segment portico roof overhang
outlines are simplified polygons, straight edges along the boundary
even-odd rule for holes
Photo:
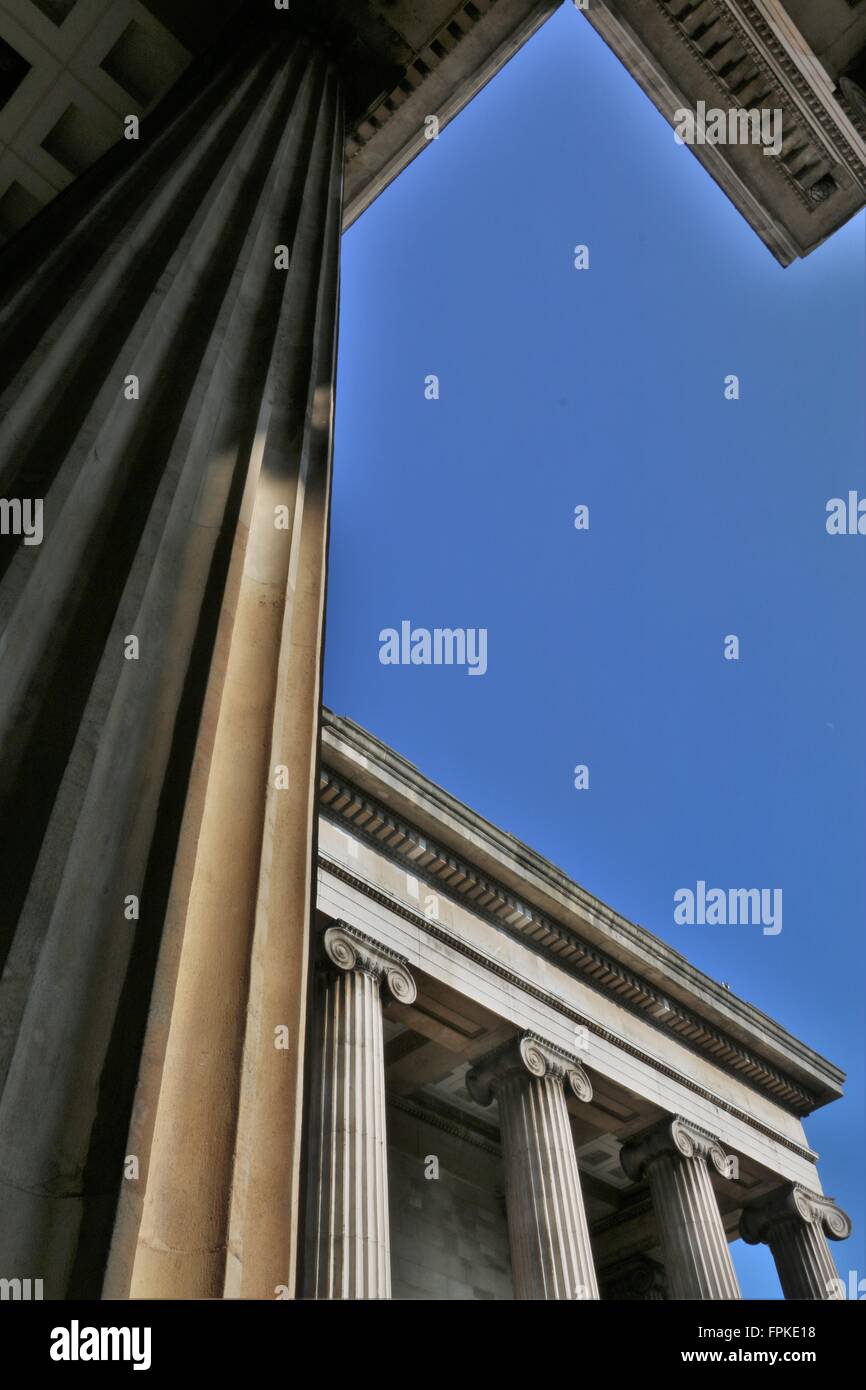
[[[643,927],[627,920],[513,836],[491,824],[421,774],[418,769],[352,721],[324,711],[319,803],[324,814],[343,822],[422,879],[426,879],[555,960],[646,1019],[801,1117],[841,1096],[845,1073],[757,1009],[691,965],[683,955]]]
[[[5,235],[6,202],[21,226],[39,206],[91,165],[108,141],[120,139],[125,113],[144,115],[160,103],[194,55],[234,44],[257,20],[311,34],[327,48],[343,74],[347,117],[343,227],[348,227],[409,162],[429,146],[429,116],[446,126],[560,5],[561,0],[327,0],[158,0],[127,0],[112,7],[104,0],[98,21],[87,27],[72,5],[67,19],[50,21],[27,0],[5,0],[0,15],[0,35],[26,74],[0,109],[0,227]],[[808,253],[846,222],[866,201],[866,92],[861,90],[866,14],[812,25],[809,8],[795,6],[801,32],[783,0],[589,0],[578,7],[667,120],[675,126],[678,110],[749,108],[779,112],[783,139],[777,157],[750,143],[693,143],[690,148],[783,266]],[[44,110],[62,110],[63,139],[46,134]],[[147,80],[143,90],[137,46],[149,44]]]

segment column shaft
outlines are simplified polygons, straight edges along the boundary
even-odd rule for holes
[[[672,1155],[661,1157],[652,1163],[649,1172],[649,1186],[661,1229],[671,1300],[713,1300],[738,1299],[740,1295],[726,1237],[705,1159],[700,1156],[685,1160]]]
[[[497,1093],[502,1131],[509,1237],[516,1296],[521,1299],[597,1299],[598,1293],[576,1160],[562,1079],[514,1075],[505,1080]]]
[[[306,1291],[309,1297],[324,1299],[390,1298],[391,1292],[384,1051],[381,999],[382,981],[406,1004],[414,1000],[416,990],[404,963],[343,923],[328,928],[323,937],[325,961],[317,979],[315,1046],[308,1161]]]
[[[709,1161],[722,1176],[729,1177],[731,1163],[716,1140],[679,1118],[665,1120],[627,1143],[620,1153],[624,1171],[637,1181],[647,1176],[658,1226],[662,1234],[668,1295],[671,1300],[724,1300],[741,1298],[708,1166]]]
[[[768,1243],[774,1259],[785,1299],[800,1300],[831,1301],[836,1298],[839,1276],[823,1232],[818,1223],[791,1220],[777,1224],[769,1235]]]
[[[385,1130],[384,1063],[379,981],[361,971],[331,977],[323,985],[321,1042],[317,1084],[312,1103],[317,1107],[316,1163],[309,1170],[315,1195],[317,1240],[313,1243],[310,1294],[316,1298],[390,1298],[389,1222]]]
[[[271,1296],[294,1272],[316,742],[330,462],[342,159],[339,83],[322,56],[278,27],[204,59],[141,130],[54,203],[7,258],[12,290],[0,324],[0,405],[6,409],[0,464],[3,495],[44,498],[44,541],[8,554],[0,588],[0,735],[4,740],[0,794],[12,827],[0,897],[0,1274],[43,1277],[47,1297],[98,1295],[119,1186],[122,1190],[107,1290],[117,1295],[216,1296],[231,1291]],[[166,924],[130,1139],[127,1130],[162,925]],[[139,1178],[122,1178],[125,1154],[137,1158]],[[288,246],[289,270],[276,267],[276,246]],[[290,1046],[276,1050],[274,1028],[286,1028]],[[140,1260],[131,1271],[142,1209]],[[288,769],[279,789],[273,767]]]
[[[488,1103],[495,1093],[498,1104],[502,1138],[509,1237],[515,1293],[518,1300],[595,1299],[599,1296],[565,1093],[565,1082],[584,1102],[592,1096],[590,1083],[579,1064],[528,1034],[477,1064],[466,1078],[470,1094],[481,1103]]]

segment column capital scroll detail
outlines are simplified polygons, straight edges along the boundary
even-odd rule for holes
[[[546,1076],[563,1082],[580,1101],[589,1102],[593,1096],[592,1085],[581,1063],[574,1057],[531,1032],[526,1032],[500,1046],[477,1062],[467,1075],[466,1084],[471,1096],[479,1105],[489,1105],[503,1079],[515,1073],[540,1079]]]
[[[749,1244],[767,1243],[775,1229],[786,1223],[818,1226],[831,1240],[844,1240],[850,1235],[852,1227],[851,1219],[831,1198],[813,1192],[798,1184],[789,1184],[744,1207],[740,1222],[740,1235]]]
[[[401,956],[385,947],[358,929],[343,921],[339,921],[325,928],[320,939],[325,958],[337,969],[346,972],[359,971],[385,984],[397,1003],[412,1004],[417,996],[417,989],[407,961]]]
[[[624,1172],[633,1180],[640,1181],[651,1163],[666,1155],[674,1155],[685,1159],[700,1158],[707,1160],[721,1176],[729,1178],[731,1174],[731,1160],[716,1137],[680,1117],[669,1117],[628,1141],[621,1150],[620,1159]]]

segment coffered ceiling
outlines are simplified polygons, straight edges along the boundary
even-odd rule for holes
[[[190,63],[192,52],[138,0],[0,0],[0,235],[6,240],[122,136],[125,115],[140,115],[156,103]]]
[[[271,0],[111,0],[0,0],[0,242],[8,239],[122,136],[125,115],[143,116],[158,103],[197,54],[220,43],[233,24],[241,32],[260,18],[318,36],[342,69],[348,112],[346,199],[350,222],[423,146],[424,115],[436,112],[444,125],[556,7],[556,0],[370,0],[363,4],[355,0],[289,0],[288,10],[277,14]]]

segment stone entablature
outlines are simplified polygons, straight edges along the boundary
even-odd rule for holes
[[[757,1010],[719,987],[650,933],[618,915],[527,848],[478,818],[359,728],[326,712],[324,743],[326,762],[320,773],[320,803],[324,813],[425,882],[545,954],[680,1043],[689,1046],[801,1117],[841,1093],[842,1073]],[[528,899],[533,883],[552,887],[560,906],[559,920]],[[500,878],[477,866],[479,857],[489,861],[491,842],[500,855]],[[524,890],[519,897],[501,880],[519,867]],[[446,826],[461,836],[463,854],[442,842]],[[773,1043],[776,1057],[787,1053],[788,1067],[775,1066],[765,1055]],[[432,812],[439,817],[440,835],[433,839],[425,823]],[[612,953],[628,946],[639,973]],[[588,939],[593,928],[596,939],[608,940],[607,951]],[[415,813],[412,821],[399,814],[404,806]],[[791,1074],[795,1071],[809,1076],[808,1084]],[[380,797],[373,795],[369,784],[379,785]],[[351,768],[356,782],[345,775]]]
[[[410,909],[376,884],[374,851],[362,849],[360,866],[352,859],[352,869],[333,856],[336,845],[320,846],[318,907],[328,918],[350,920],[405,958],[413,970],[420,967],[430,975],[484,1005],[522,1031],[532,1032],[560,1051],[574,1055],[576,1035],[583,1038],[582,1062],[598,1073],[688,1119],[691,1124],[722,1135],[727,1148],[750,1157],[783,1180],[816,1188],[815,1154],[807,1145],[800,1121],[706,1061],[695,1058],[696,1067],[689,1065],[689,1054],[672,1038],[662,1049],[650,1046],[653,1030],[636,1020],[634,1026],[611,1004],[600,1018],[587,1011],[586,987],[542,960],[517,943],[497,956],[497,929],[463,911],[447,926]],[[323,822],[319,831],[326,841],[335,831]]]
[[[667,120],[674,124],[678,109],[696,109],[699,101],[709,108],[781,111],[782,148],[772,159],[750,144],[694,144],[691,149],[783,266],[808,253],[862,207],[866,197],[866,130],[861,112],[843,86],[828,73],[794,23],[781,0],[593,0],[584,13]]]

